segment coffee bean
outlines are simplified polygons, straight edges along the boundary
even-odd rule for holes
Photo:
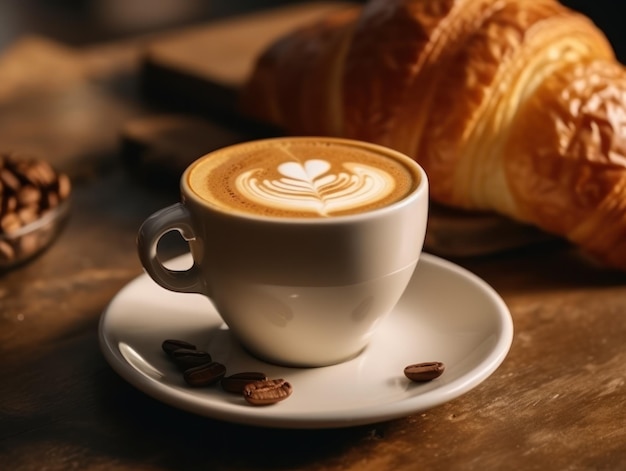
[[[173,351],[171,354],[172,359],[180,369],[184,371],[191,368],[213,362],[210,353],[196,349],[180,348]]]
[[[50,165],[46,162],[41,160],[29,160],[24,162],[19,162],[22,164],[18,167],[25,179],[26,179],[33,184],[40,187],[46,187],[54,184],[57,179],[57,175]]]
[[[442,362],[424,362],[410,365],[404,368],[404,373],[407,378],[415,382],[428,382],[440,376],[444,372],[445,366]]]
[[[185,382],[189,385],[195,387],[207,386],[217,382],[225,376],[226,372],[226,368],[223,364],[216,362],[213,362],[194,367],[187,370],[183,374]]]
[[[9,169],[5,168],[0,170],[0,180],[3,184],[5,188],[9,189],[13,192],[17,192],[21,186],[21,182],[14,172]]]
[[[242,394],[245,386],[248,384],[259,381],[264,381],[268,379],[265,374],[261,372],[241,372],[225,377],[221,381],[221,386],[224,391],[237,394]]]
[[[14,259],[15,255],[15,249],[11,244],[4,240],[0,240],[0,262],[8,262]]]
[[[193,344],[183,340],[173,339],[166,339],[162,344],[162,349],[170,356],[175,350],[183,348],[186,349],[196,349],[197,347]]]
[[[29,234],[25,234],[20,237],[16,245],[16,248],[21,255],[27,256],[36,252],[40,242],[38,234],[31,233]]]
[[[6,214],[0,218],[0,227],[4,233],[9,233],[17,231],[22,225],[18,214],[14,212]]]
[[[69,196],[71,188],[71,184],[70,180],[68,176],[64,174],[58,174],[57,190],[60,200],[65,200]]]
[[[41,198],[41,190],[31,185],[27,185],[20,188],[17,192],[17,197],[18,203],[22,206],[30,206],[37,205]]]
[[[5,197],[3,201],[3,214],[7,214],[15,211],[18,207],[18,202],[17,198],[13,195],[5,195]]]
[[[36,206],[24,206],[19,209],[16,213],[22,225],[26,225],[34,221],[40,217],[40,214]]]
[[[266,375],[261,372],[251,371],[241,372],[226,376],[226,366],[218,362],[212,361],[209,353],[197,349],[196,345],[180,339],[165,339],[161,345],[162,349],[183,371],[183,379],[189,386],[196,387],[209,386],[219,382],[224,392],[242,394],[247,402],[256,406],[262,406],[274,404],[283,400],[290,396],[292,392],[292,385],[283,379],[268,380]]]
[[[243,394],[246,401],[253,405],[262,406],[274,404],[283,400],[290,396],[292,392],[292,388],[291,384],[283,379],[274,379],[272,380],[258,381],[248,384],[244,387]]]
[[[43,217],[49,209],[57,206],[68,198],[71,190],[71,184],[67,176],[56,172],[46,161],[24,155],[19,156],[12,154],[0,152],[0,238],[10,245],[12,250],[8,250],[6,246],[2,248],[2,258],[0,264],[2,268],[33,255],[51,240],[51,232],[42,232],[41,227],[34,232],[15,235],[15,232]]]

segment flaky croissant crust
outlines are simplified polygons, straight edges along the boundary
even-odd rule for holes
[[[437,202],[460,208],[491,210],[566,238],[608,264],[626,270],[626,74],[605,36],[589,19],[552,0],[371,0],[363,7],[349,7],[283,37],[264,52],[241,96],[242,111],[251,117],[280,126],[289,133],[344,136],[383,144],[408,154],[424,167],[430,179],[431,197]]]

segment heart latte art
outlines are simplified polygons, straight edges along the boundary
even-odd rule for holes
[[[401,199],[415,188],[419,178],[397,158],[377,151],[365,146],[351,145],[344,141],[321,141],[303,138],[293,138],[277,141],[269,140],[259,143],[242,144],[210,154],[194,164],[189,173],[188,182],[194,193],[210,204],[226,211],[278,217],[328,217],[358,213],[386,206]]]
[[[266,205],[281,210],[310,211],[321,216],[327,216],[336,212],[344,212],[365,205],[372,204],[386,197],[394,190],[395,181],[387,172],[382,169],[351,162],[341,164],[345,170],[338,173],[331,173],[331,165],[327,160],[313,159],[303,162],[286,162],[279,165],[277,170],[281,177],[274,179],[259,179],[256,174],[263,173],[262,169],[251,170],[243,173],[236,180],[237,189],[243,197],[260,205]]]

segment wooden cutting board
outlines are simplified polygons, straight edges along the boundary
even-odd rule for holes
[[[146,165],[157,166],[161,175],[169,174],[177,177],[185,166],[200,155],[203,149],[207,151],[235,142],[263,136],[264,131],[251,133],[250,129],[232,128],[231,123],[242,121],[237,115],[236,104],[239,91],[251,73],[256,59],[263,49],[281,35],[334,9],[355,7],[351,2],[312,2],[293,5],[224,20],[181,31],[152,42],[147,49],[142,71],[142,89],[148,99],[180,112],[197,114],[192,118],[177,116],[149,118],[129,123],[125,135],[127,153],[135,168],[146,174]],[[525,246],[549,238],[537,229],[491,214],[468,213],[432,204],[426,241],[426,249],[431,252],[450,257],[472,256],[493,253]]]
[[[219,21],[184,30],[152,43],[147,52],[143,76],[144,92],[152,99],[186,109],[211,113],[235,113],[237,94],[252,71],[256,58],[267,45],[284,33],[299,26],[310,22],[333,10],[355,7],[355,3],[341,2],[311,2],[281,7]]]

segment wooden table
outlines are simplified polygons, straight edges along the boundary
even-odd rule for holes
[[[142,272],[135,250],[137,226],[153,211],[178,199],[171,181],[157,188],[129,171],[118,139],[127,121],[155,112],[137,94],[137,43],[84,50],[70,59],[83,65],[72,88],[64,85],[40,93],[38,101],[16,94],[2,104],[21,119],[12,121],[11,132],[0,128],[0,142],[17,142],[15,129],[23,129],[33,152],[45,153],[55,165],[72,176],[74,184],[72,217],[62,234],[44,254],[27,264],[0,277],[0,469],[19,470],[57,470],[80,469],[112,470],[279,469],[327,470],[497,470],[508,469],[626,470],[626,274],[598,267],[563,242],[551,240],[484,256],[452,259],[481,277],[496,289],[510,309],[516,329],[509,356],[493,375],[470,392],[439,407],[389,422],[351,428],[324,430],[287,430],[259,428],[225,423],[193,415],[160,403],[127,384],[107,365],[98,347],[98,321],[107,304],[123,286]],[[56,104],[60,93],[72,98],[75,106],[102,126],[80,131],[58,127],[46,133],[41,112]],[[227,129],[216,125],[208,137],[216,146],[235,138]],[[165,247],[166,254],[180,254],[181,244],[174,240]]]

